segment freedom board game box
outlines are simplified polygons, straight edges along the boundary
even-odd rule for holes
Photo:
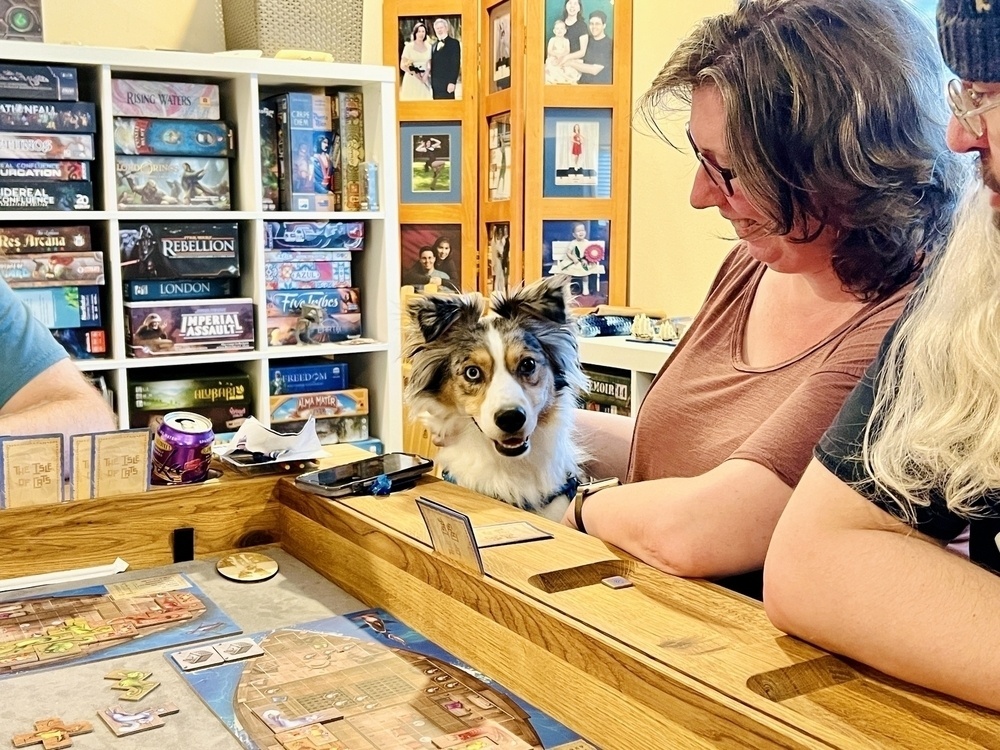
[[[31,160],[95,160],[94,142],[94,136],[89,134],[56,134],[17,132],[0,132],[0,159]]]
[[[183,301],[124,302],[127,352],[130,357],[147,357],[170,356],[213,351],[231,351],[252,349],[254,345],[254,326],[253,303],[249,298]]]
[[[112,78],[112,115],[122,117],[216,120],[220,120],[220,105],[219,86],[212,84],[173,82]]]
[[[91,179],[89,163],[85,161],[78,161],[56,160],[52,161],[36,160],[0,160],[0,182],[7,184],[17,184],[23,181],[87,181]]]
[[[47,224],[38,226],[0,226],[0,252],[9,253],[38,253],[62,251],[88,251],[92,249],[90,227],[85,225],[61,226]]]
[[[115,154],[140,155],[181,155],[211,157],[224,157],[233,156],[235,152],[234,132],[226,122],[199,120],[174,120],[139,118],[116,118],[114,122]]]
[[[314,363],[301,363],[293,365],[271,365],[269,373],[269,392],[271,396],[343,390],[347,389],[348,377],[348,364],[343,362],[318,362]]]
[[[105,275],[103,253],[99,252],[76,252],[29,254],[20,254],[0,256],[0,278],[4,279],[11,288],[80,285],[104,285]]]
[[[265,289],[274,290],[328,288],[352,287],[351,265],[350,261],[311,261],[307,262],[285,262],[279,263],[265,262]]]
[[[89,102],[23,101],[0,101],[0,131],[24,131],[28,132],[47,131],[67,133],[96,133],[96,109],[94,104]]]
[[[229,162],[227,158],[207,158],[195,156],[157,156],[117,155],[115,160],[117,204],[120,209],[161,209],[229,210],[231,206],[230,193]]]
[[[77,74],[76,68],[6,63],[0,63],[0,99],[21,99],[67,101],[77,101],[79,97]]]
[[[49,329],[97,327],[102,325],[100,294],[100,286],[61,286],[13,289],[14,293],[28,308],[34,317]]]
[[[200,299],[219,298],[232,296],[237,292],[232,278],[214,278],[212,279],[196,279],[136,280],[123,282],[123,298],[129,301],[150,301],[174,299]]]
[[[119,229],[119,239],[122,280],[149,279],[225,278],[240,276],[238,224],[234,222],[214,223],[167,223],[149,222],[137,223],[121,222]]]
[[[272,425],[280,423],[305,420],[311,417],[321,418],[332,417],[359,416],[368,415],[368,390],[364,388],[353,388],[355,389],[288,395],[275,395],[270,397],[270,421]]]
[[[15,210],[58,211],[82,211],[93,210],[93,187],[90,181],[20,181],[16,183],[0,184],[0,209]]]
[[[363,250],[365,233],[364,222],[356,221],[347,222],[322,220],[316,221],[265,221],[265,250],[275,250],[290,251],[301,250],[354,251]]]

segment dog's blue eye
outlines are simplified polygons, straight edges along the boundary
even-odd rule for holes
[[[535,360],[531,358],[525,358],[518,364],[518,371],[521,376],[529,376],[534,373],[537,365]]]
[[[467,366],[463,373],[465,378],[470,382],[474,383],[480,381],[482,378],[482,372],[480,368],[476,366]]]

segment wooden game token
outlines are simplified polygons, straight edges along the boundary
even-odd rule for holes
[[[149,680],[152,674],[138,671],[117,670],[106,675],[104,679],[116,680],[117,684],[113,685],[111,689],[125,691],[120,699],[130,701],[138,701],[154,690],[160,683]]]
[[[72,736],[89,733],[93,731],[93,727],[90,722],[82,721],[67,724],[58,718],[48,718],[34,722],[34,731],[13,736],[12,743],[14,747],[20,748],[38,744],[42,745],[43,750],[62,750],[73,746]]]
[[[238,582],[258,582],[265,581],[275,576],[279,569],[278,562],[266,555],[254,552],[242,552],[230,555],[219,560],[216,567],[218,573],[227,579]]]

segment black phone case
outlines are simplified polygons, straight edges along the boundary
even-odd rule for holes
[[[324,485],[309,479],[319,476],[325,469],[299,475],[295,480],[296,486],[304,490],[329,498],[368,494],[377,477],[360,479],[341,485]],[[422,475],[432,470],[434,465],[432,460],[413,454],[404,454],[419,459],[421,463],[415,466],[387,474],[392,483],[392,490],[400,489],[414,482]]]

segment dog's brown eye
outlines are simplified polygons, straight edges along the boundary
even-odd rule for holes
[[[482,372],[480,368],[476,366],[469,366],[464,369],[463,375],[469,382],[474,383],[479,382],[482,378]]]
[[[518,373],[522,376],[530,376],[535,372],[537,365],[536,361],[532,358],[528,357],[520,361],[518,368]]]

